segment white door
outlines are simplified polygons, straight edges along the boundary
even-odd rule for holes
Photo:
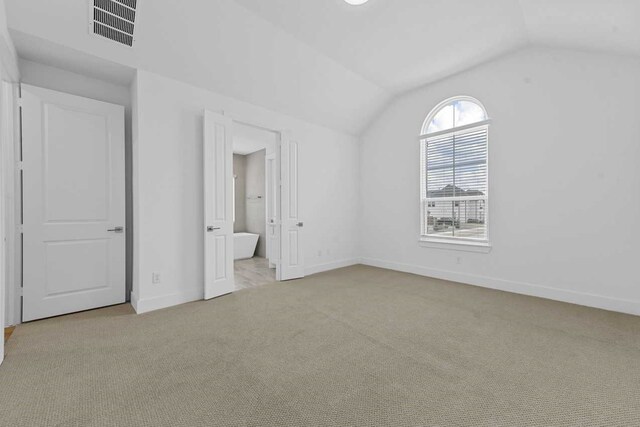
[[[23,195],[23,322],[125,302],[125,233],[124,107],[26,85],[22,86]]]
[[[278,181],[276,174],[276,155],[274,153],[266,156],[265,160],[266,190],[266,239],[267,257],[269,264],[269,268],[276,268],[276,264],[278,260],[279,249],[278,242],[279,238],[278,234],[277,219],[277,208],[276,197]]]
[[[204,213],[205,223],[203,227],[204,237],[204,255],[205,299],[210,299],[233,292],[235,288],[234,282],[233,215],[233,148],[232,121],[227,117],[205,110],[204,118],[203,168],[204,172]]]
[[[301,232],[304,225],[299,216],[298,143],[291,139],[289,132],[282,132],[279,149],[280,159],[278,166],[280,170],[280,205],[281,209],[280,252],[280,261],[277,276],[277,280],[290,280],[304,277],[304,263],[301,244]]]

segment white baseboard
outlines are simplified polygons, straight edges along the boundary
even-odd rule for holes
[[[130,295],[130,303],[132,306],[135,312],[138,313],[138,298],[136,293],[132,291]]]
[[[195,301],[203,300],[203,295],[201,291],[190,291],[192,292],[176,293],[153,297],[152,298],[140,299],[135,292],[131,292],[131,304],[137,314],[141,314],[173,306]],[[313,266],[309,266],[305,268],[305,275],[309,275],[355,265],[360,263],[360,259],[354,258],[355,259],[344,260]]]
[[[360,263],[360,259],[354,258],[355,259],[342,260],[329,263],[310,266],[305,267],[305,276],[307,276],[319,273],[337,269],[351,266],[356,265]]]
[[[203,294],[201,290],[164,295],[143,299],[139,299],[136,294],[132,292],[131,297],[131,304],[137,314],[141,314],[186,303],[196,301],[203,300]]]
[[[419,275],[504,291],[570,303],[585,306],[640,316],[640,301],[621,299],[599,295],[554,288],[546,286],[527,283],[474,275],[452,271],[434,269],[426,267],[368,258],[362,258],[361,264]]]

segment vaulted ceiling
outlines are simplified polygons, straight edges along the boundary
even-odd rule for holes
[[[640,55],[640,0],[371,0],[363,6],[349,6],[342,0],[142,0],[135,47],[130,49],[90,35],[87,27],[89,0],[6,0],[9,26],[20,54],[32,60],[44,60],[49,51],[49,63],[64,56],[66,64],[80,66],[80,55],[92,56],[131,68],[141,68],[313,122],[358,135],[367,124],[394,96],[530,44],[603,51],[629,55]],[[93,69],[104,74],[106,68],[95,65]]]
[[[290,0],[236,0],[241,4],[348,68],[380,86],[393,92],[404,91],[453,73],[530,43],[614,51],[624,53],[640,54],[640,0],[371,0],[361,7],[350,7],[341,0],[296,1]]]

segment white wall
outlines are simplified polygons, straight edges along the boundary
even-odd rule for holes
[[[126,270],[127,289],[130,290],[132,285],[132,276],[133,262],[132,258],[133,250],[132,246],[133,230],[132,224],[133,218],[131,180],[131,143],[131,91],[129,87],[124,85],[93,78],[80,74],[34,62],[20,59],[19,66],[21,77],[21,82],[28,84],[79,96],[125,106],[125,140],[126,184],[126,238],[126,249],[127,253]]]
[[[239,154],[233,154],[233,170],[235,183],[234,188],[235,189],[234,196],[235,203],[234,208],[234,232],[246,232],[246,156]]]
[[[245,155],[233,154],[233,165],[235,181],[235,211],[234,232],[245,232],[258,234],[259,238],[256,247],[255,256],[266,258],[266,252],[266,191],[265,160],[267,148]]]
[[[532,47],[412,92],[396,100],[369,128],[361,140],[361,251],[366,263],[436,277],[632,313],[640,314],[640,289],[637,272],[640,207],[640,60],[629,58]],[[492,251],[487,254],[419,247],[419,143],[416,137],[428,112],[441,101],[455,95],[471,95],[484,103],[493,121],[490,130],[490,228]]]
[[[125,106],[129,110],[131,107],[131,96],[129,87],[119,84],[97,79],[76,73],[35,62],[19,59],[19,67],[21,75],[21,82],[33,85],[70,94],[89,98]]]
[[[5,85],[1,81],[4,77],[5,72],[3,68],[2,60],[0,58],[0,152],[0,164],[3,168],[0,172],[0,269],[0,329],[3,333],[0,339],[0,365],[4,359],[4,328],[9,323],[5,318],[5,313],[6,309],[5,304],[9,303],[6,297],[7,288],[9,282],[7,272],[9,269],[9,256],[11,249],[8,245],[8,230],[11,224],[7,222],[7,199],[9,194],[7,191],[5,169],[7,163],[5,158],[6,154],[5,146],[8,142],[5,136],[6,118],[4,98]]]
[[[266,258],[266,193],[265,195],[266,185],[265,166],[266,148],[246,156],[246,182],[245,193],[246,201],[245,205],[246,213],[246,231],[260,235],[256,249],[255,256]]]
[[[132,303],[141,312],[203,298],[203,217],[201,153],[202,145],[203,110],[223,112],[233,118],[275,130],[291,130],[300,144],[300,213],[305,224],[302,246],[308,273],[353,263],[356,258],[358,187],[359,183],[358,140],[353,137],[144,71],[139,71],[134,86],[134,223],[135,227],[134,250],[136,265]],[[152,272],[161,273],[161,284],[151,284]]]

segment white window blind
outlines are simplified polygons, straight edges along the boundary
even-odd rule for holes
[[[422,215],[421,234],[425,238],[478,241],[487,241],[488,237],[487,223],[488,217],[488,123],[485,118],[476,124],[469,124],[426,134],[421,137],[421,206]]]

